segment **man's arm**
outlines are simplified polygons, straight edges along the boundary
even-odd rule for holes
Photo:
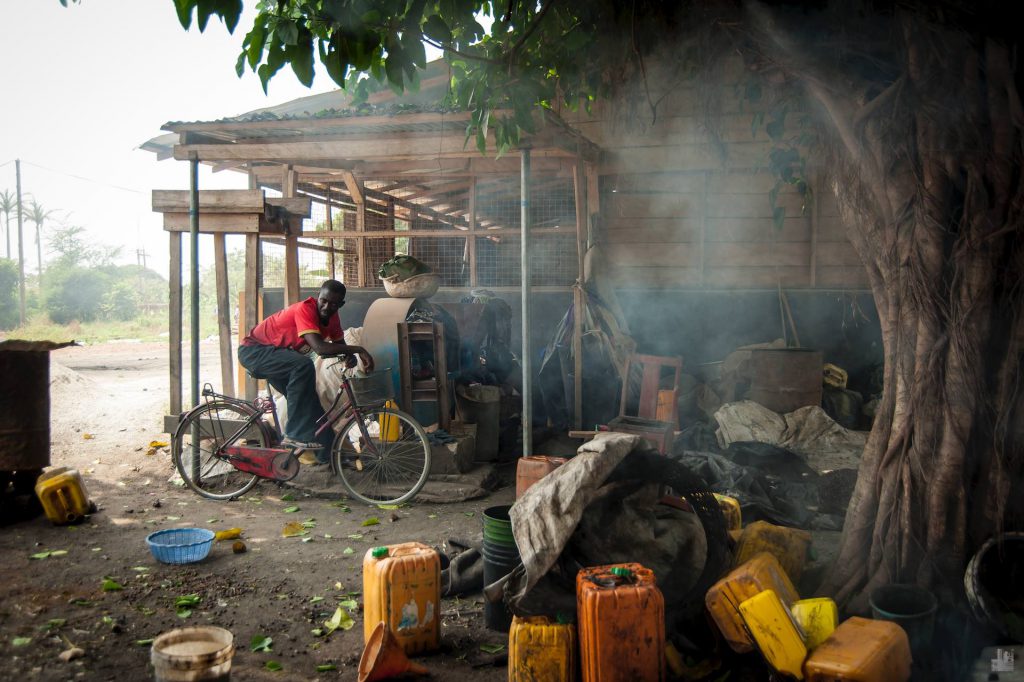
[[[372,357],[365,348],[358,346],[326,341],[320,333],[309,332],[303,335],[303,338],[313,351],[322,356],[327,355],[336,355],[359,356],[366,371],[372,371],[374,367],[374,362]]]

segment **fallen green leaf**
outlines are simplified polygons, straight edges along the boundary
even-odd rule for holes
[[[293,501],[295,500],[295,496],[291,493],[285,493],[287,494],[281,496],[280,500],[283,501]]]
[[[333,536],[330,534],[325,534],[323,537],[326,539],[332,539]]]
[[[146,639],[141,639],[135,640],[135,644],[139,646],[148,646],[152,644],[154,640],[153,638],[148,638]]]
[[[317,525],[315,519],[311,518],[302,522],[302,526],[309,529],[316,528]]]
[[[341,552],[345,555],[350,555],[354,553],[354,551],[351,547],[347,547]]]
[[[475,516],[475,512],[469,511],[471,512],[464,512],[464,515],[468,517],[472,517]]]
[[[141,607],[139,607],[139,611],[146,616],[153,616],[156,612],[155,610],[144,606]]]
[[[363,539],[364,535],[362,534],[356,533],[354,534],[349,534],[346,538],[357,540]]]
[[[340,502],[338,502],[331,505],[338,508],[343,512],[350,512],[351,510],[347,504]]]
[[[255,635],[251,637],[250,646],[251,651],[256,652],[263,651],[267,652],[271,651],[271,646],[273,641],[272,637],[260,635]]]
[[[45,550],[45,551],[30,555],[30,559],[39,560],[47,559],[52,556],[59,556],[67,554],[67,550]]]
[[[500,652],[505,649],[505,645],[499,644],[481,644],[479,647],[480,650],[490,654],[495,654]]]
[[[380,509],[385,510],[395,510],[399,509],[402,505],[394,504],[379,504],[375,505]]]
[[[219,519],[217,518],[211,518],[207,519],[207,524],[211,524],[219,522]]]
[[[320,601],[323,601],[324,598],[321,596],[313,596],[309,601],[309,603],[316,603]]]
[[[143,572],[147,572],[150,570],[149,567],[145,566],[136,566],[131,569],[134,571],[142,573]]]
[[[324,622],[328,635],[337,629],[349,630],[354,626],[355,622],[345,610],[345,609],[339,606],[331,618]]]
[[[106,592],[113,591],[119,591],[124,589],[123,586],[113,579],[108,577],[105,577],[102,583],[102,590]]]
[[[12,639],[12,646],[16,647],[20,647],[28,645],[32,642],[32,638],[28,637],[16,637]]]
[[[181,517],[177,516],[165,516],[166,520],[171,521],[175,521],[180,520]]]
[[[179,608],[176,612],[177,617],[183,619],[187,619],[192,615],[193,611],[188,608]]]
[[[66,619],[60,618],[55,618],[50,620],[41,628],[48,631],[58,629],[66,624]]]
[[[337,670],[337,667],[333,664],[322,664],[316,666],[316,672],[325,672]]]
[[[198,605],[201,601],[201,596],[198,594],[191,594],[187,595],[183,595],[176,598],[174,603],[175,607],[185,607]]]
[[[100,547],[95,547],[90,549],[92,550],[90,551],[97,552],[102,551],[102,548]]]
[[[347,609],[351,612],[358,611],[358,603],[353,599],[344,599],[339,602],[339,605]]]
[[[438,515],[433,513],[432,514],[428,514],[428,518],[433,519],[439,518],[438,517]]]
[[[323,630],[320,628],[315,628],[311,630],[311,632],[314,636],[319,637],[323,635]]]
[[[313,541],[315,539],[312,537],[305,537],[300,540],[304,543],[308,543]]]
[[[294,513],[299,511],[301,507],[295,506],[290,506],[283,509],[283,513]]]
[[[283,669],[280,663],[276,661],[272,660],[268,660],[265,664],[265,669],[272,671],[280,671]]]
[[[104,616],[101,618],[101,622],[106,625],[113,625],[115,621],[112,617],[108,616]]]
[[[377,525],[380,523],[379,519],[376,517],[371,517],[364,520],[361,524],[361,526],[365,527]]]

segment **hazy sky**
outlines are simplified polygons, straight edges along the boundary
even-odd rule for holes
[[[160,126],[167,121],[211,120],[231,116],[334,88],[326,74],[319,75],[312,90],[301,85],[287,67],[272,80],[266,97],[256,76],[248,71],[240,80],[233,70],[248,23],[243,16],[234,36],[217,20],[212,20],[204,33],[180,28],[171,0],[86,0],[64,9],[57,0],[3,0],[0,68],[0,190],[15,190],[15,158],[21,159],[22,190],[67,224],[83,226],[95,240],[123,247],[120,261],[135,263],[138,248],[147,251],[149,266],[166,275],[168,242],[159,214],[151,213],[151,189],[188,189],[188,163],[169,159],[158,162],[155,155],[137,148],[145,141],[162,133]],[[201,164],[200,189],[245,188],[245,175],[226,171],[214,174]],[[34,226],[25,224],[26,271],[35,270]],[[4,240],[0,238],[0,256],[4,255]]]

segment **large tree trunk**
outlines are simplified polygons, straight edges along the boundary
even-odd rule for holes
[[[809,94],[822,105],[834,136],[832,182],[851,241],[867,268],[880,320],[884,351],[884,392],[864,454],[829,587],[838,599],[861,611],[872,588],[892,582],[913,582],[933,588],[946,601],[961,597],[965,564],[981,542],[1004,528],[1013,491],[1021,495],[1020,368],[1024,298],[1024,243],[1022,239],[1021,108],[1010,51],[990,40],[923,27],[905,18],[906,71],[888,90],[858,99],[835,93],[822,81],[811,81]]]

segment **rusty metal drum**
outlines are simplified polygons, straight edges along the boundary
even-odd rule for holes
[[[808,405],[820,406],[822,395],[823,356],[821,351],[801,348],[780,348],[776,349],[752,349],[748,367],[751,384],[746,397],[778,413],[786,413]]]
[[[49,351],[69,344],[41,342],[7,341],[0,344],[0,444],[0,471],[40,470],[50,464],[50,432]]]

